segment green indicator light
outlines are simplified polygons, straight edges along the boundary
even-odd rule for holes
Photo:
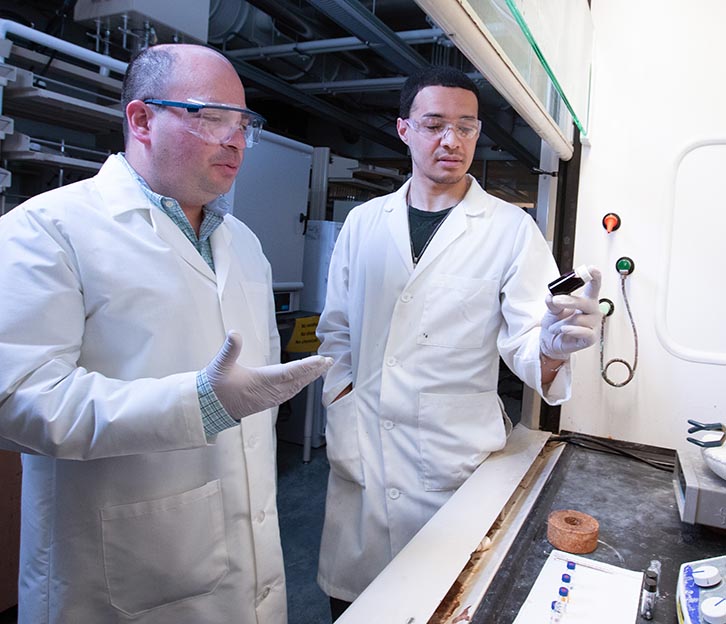
[[[614,305],[611,300],[606,298],[599,299],[599,307],[600,313],[606,316],[610,316],[614,311]]]
[[[634,263],[631,258],[626,257],[622,257],[616,261],[616,269],[619,273],[624,274],[629,274],[633,272],[634,268]]]

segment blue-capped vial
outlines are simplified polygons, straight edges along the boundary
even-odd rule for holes
[[[562,621],[562,619],[564,612],[564,606],[562,602],[558,600],[552,600],[551,607],[550,624],[557,624]]]
[[[576,563],[573,561],[568,561],[566,565],[568,570],[574,570],[576,567]]]

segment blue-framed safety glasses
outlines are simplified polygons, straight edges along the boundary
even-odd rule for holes
[[[238,129],[244,134],[246,147],[250,148],[259,142],[261,130],[266,120],[260,115],[250,110],[232,105],[219,103],[208,103],[190,99],[184,102],[150,98],[144,100],[144,103],[163,107],[171,107],[185,110],[184,121],[189,132],[209,143],[224,144],[230,142]]]

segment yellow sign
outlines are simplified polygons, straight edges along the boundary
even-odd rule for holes
[[[296,318],[293,331],[285,350],[290,353],[316,352],[321,344],[316,335],[316,330],[320,316],[318,315],[312,316]]]

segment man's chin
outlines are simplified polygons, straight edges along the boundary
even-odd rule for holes
[[[435,183],[443,185],[455,185],[461,182],[466,176],[466,172],[462,173],[458,172],[456,173],[441,174],[436,176],[431,176],[431,178]]]

